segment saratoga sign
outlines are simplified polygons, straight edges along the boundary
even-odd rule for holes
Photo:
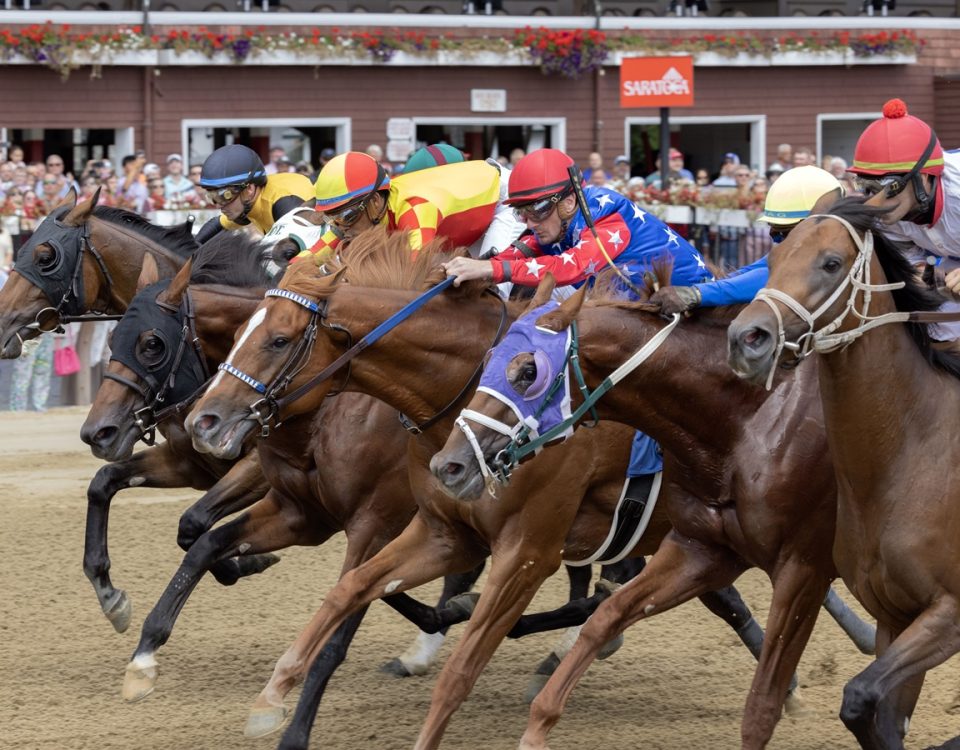
[[[693,58],[689,56],[623,58],[620,69],[620,99],[621,107],[629,108],[642,107],[675,107],[692,106],[694,102],[693,71]]]

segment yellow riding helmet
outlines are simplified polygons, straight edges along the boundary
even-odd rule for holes
[[[808,217],[817,201],[824,195],[839,188],[842,195],[843,189],[841,183],[830,173],[816,166],[808,165],[787,170],[770,187],[766,197],[763,214],[756,220],[769,223],[774,226],[791,226]]]

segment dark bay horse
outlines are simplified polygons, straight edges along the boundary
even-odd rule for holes
[[[839,488],[834,559],[849,589],[878,621],[877,660],[845,686],[840,717],[864,749],[900,749],[925,673],[960,651],[960,485],[951,478],[960,458],[960,359],[932,347],[925,325],[906,323],[907,315],[898,313],[936,310],[943,298],[919,284],[916,272],[897,246],[881,235],[877,210],[850,199],[824,215],[808,218],[771,254],[768,287],[739,315],[729,328],[730,364],[741,376],[762,381],[778,363],[793,367],[808,353],[822,353],[817,369],[809,362],[796,369],[796,379],[818,374],[826,428]]]
[[[546,461],[521,469],[499,497],[461,503],[437,487],[427,466],[452,425],[451,404],[460,402],[485,351],[502,325],[502,302],[474,283],[442,295],[354,360],[350,370],[320,385],[280,414],[283,419],[314,408],[335,385],[373,395],[396,407],[417,424],[434,423],[409,441],[409,468],[419,510],[401,535],[368,561],[345,574],[329,594],[311,623],[277,664],[273,677],[255,702],[248,727],[275,728],[284,718],[283,697],[302,679],[335,630],[379,597],[415,587],[448,572],[468,569],[491,554],[490,576],[463,636],[441,671],[416,748],[437,748],[450,717],[466,697],[492,653],[523,612],[543,580],[557,569],[564,557],[582,558],[596,550],[606,536],[624,477],[632,431],[608,422],[578,435]],[[281,290],[321,304],[322,320],[307,356],[296,361],[292,389],[326,366],[346,348],[346,340],[359,338],[409,301],[430,281],[442,278],[442,255],[424,252],[412,261],[403,237],[383,240],[368,232],[366,246],[358,237],[345,255],[346,268],[323,277],[312,264],[295,264],[281,281]],[[289,353],[299,351],[310,314],[289,298],[270,297],[258,308],[228,361],[243,377],[269,382],[279,371],[290,371]],[[216,381],[194,408],[187,422],[196,443],[227,452],[257,426],[249,407],[257,395],[239,378],[225,376]],[[659,507],[633,554],[650,554],[667,531]]]
[[[817,397],[815,372],[782,384],[771,394],[742,382],[730,373],[724,358],[725,330],[731,311],[700,312],[674,329],[653,355],[596,403],[599,418],[625,422],[654,436],[664,448],[665,506],[673,527],[642,573],[604,602],[584,627],[579,640],[533,704],[522,748],[543,750],[569,696],[603,642],[635,622],[671,608],[709,590],[729,585],[746,569],[758,566],[771,577],[773,592],[764,645],[745,706],[741,730],[743,748],[761,748],[768,742],[782,711],[787,688],[835,572],[830,554],[835,508],[835,494]],[[566,333],[575,320],[579,331],[579,360],[587,385],[593,390],[630,356],[660,334],[667,324],[642,303],[583,302],[585,289],[545,315],[539,311],[553,280],[543,282],[529,314],[539,328]],[[484,481],[475,452],[460,429],[454,429],[431,468],[448,489],[468,501],[483,492]],[[539,353],[525,349],[513,351],[512,335],[492,354],[508,389],[523,397],[547,366]],[[485,463],[492,463],[510,438],[484,424],[469,422]],[[506,403],[478,390],[468,408],[511,427],[517,419]],[[561,447],[551,447],[525,465],[535,465]],[[563,360],[551,364],[553,374],[564,372]]]
[[[48,216],[18,253],[13,271],[0,292],[0,358],[16,358],[20,355],[22,341],[36,336],[44,330],[52,330],[68,318],[87,313],[122,314],[133,296],[145,255],[150,254],[156,261],[163,277],[171,277],[197,247],[189,223],[169,228],[154,226],[138,215],[121,209],[96,207],[99,191],[89,199],[78,203],[72,190],[63,203]]]

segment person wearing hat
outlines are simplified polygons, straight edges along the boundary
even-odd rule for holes
[[[945,293],[954,300],[940,307],[945,311],[960,311],[960,207],[960,152],[944,151],[933,129],[925,121],[909,114],[906,104],[901,99],[891,99],[884,104],[881,118],[870,124],[861,135],[855,147],[853,164],[848,170],[855,175],[858,189],[869,197],[868,204],[885,208],[888,212],[879,219],[886,226],[885,233],[892,238],[913,244],[916,249],[909,257],[918,265],[928,263],[945,272]],[[960,323],[943,323],[929,326],[931,337],[939,341],[950,341],[960,338]]]
[[[230,144],[214,151],[204,162],[198,186],[206,190],[207,200],[220,209],[221,214],[206,222],[197,234],[197,241],[202,244],[224,229],[235,230],[252,225],[265,234],[279,218],[313,197],[313,187],[307,177],[294,173],[267,174],[260,158],[251,148],[238,144]]]
[[[626,194],[627,184],[630,179],[631,165],[630,159],[627,155],[623,154],[617,156],[614,160],[613,173],[612,178],[607,182],[606,186],[621,193]]]
[[[315,184],[316,210],[324,214],[329,227],[323,238],[297,258],[312,257],[319,265],[363,231],[382,224],[390,231],[407,231],[411,250],[418,250],[436,237],[445,237],[445,248],[469,247],[472,256],[503,250],[519,235],[522,225],[507,211],[508,222],[497,209],[503,191],[500,167],[495,162],[465,161],[459,151],[450,147],[428,147],[423,155],[414,154],[410,161],[424,166],[391,178],[381,163],[370,154],[352,151],[335,156],[322,169]]]
[[[163,179],[164,199],[170,205],[176,205],[196,202],[198,198],[194,185],[183,173],[183,161],[180,154],[172,153],[166,158],[166,174]]]
[[[774,244],[781,242],[799,223],[812,214],[826,210],[844,195],[843,187],[833,175],[818,167],[804,166],[788,170],[770,187],[765,201],[763,215],[756,220],[769,224],[771,237]],[[750,302],[768,279],[767,255],[754,262],[735,271],[726,278],[687,286],[670,286],[661,288],[649,300],[651,304],[659,304],[663,315],[683,313],[698,307],[707,307]]]
[[[681,180],[689,181],[691,183],[695,182],[694,175],[688,170],[684,168],[684,157],[681,151],[675,148],[669,148],[669,163],[668,184]],[[661,188],[661,183],[660,160],[658,156],[655,162],[658,169],[646,177],[645,182],[648,187]]]
[[[770,185],[772,185],[786,170],[783,166],[776,162],[775,162],[766,169],[765,175]]]

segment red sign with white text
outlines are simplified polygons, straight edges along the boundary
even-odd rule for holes
[[[685,107],[694,105],[693,60],[691,56],[651,57],[623,58],[620,69],[620,107],[630,108],[645,107]]]

